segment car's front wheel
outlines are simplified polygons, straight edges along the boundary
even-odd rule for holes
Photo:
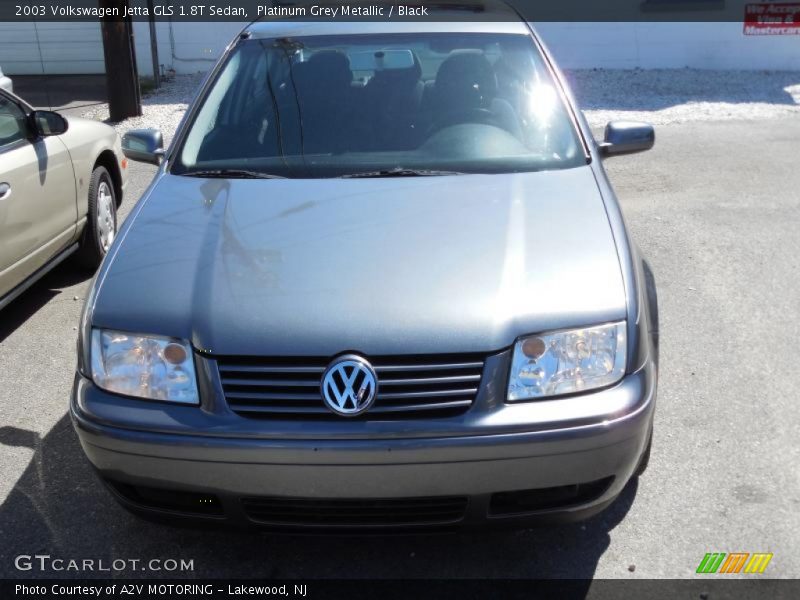
[[[87,223],[80,244],[78,259],[83,266],[93,270],[98,267],[107,253],[116,236],[117,226],[117,199],[112,179],[106,168],[99,166],[92,172],[88,195],[88,204]]]

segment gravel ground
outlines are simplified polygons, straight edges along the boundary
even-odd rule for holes
[[[659,125],[682,122],[769,119],[800,114],[800,71],[720,71],[689,69],[617,70],[594,69],[570,71],[567,75],[577,99],[592,126],[599,126],[616,119],[644,120]]]
[[[143,98],[143,116],[125,120],[114,125],[117,130],[121,134],[130,129],[141,128],[156,128],[161,130],[167,144],[171,140],[184,113],[204,79],[205,73],[177,76]],[[88,118],[105,121],[109,119],[108,104],[101,104],[93,107],[81,116]]]
[[[567,76],[591,126],[597,127],[615,119],[645,120],[657,125],[695,121],[749,120],[779,118],[800,114],[800,71],[719,71],[688,69],[620,70],[593,69],[568,71]],[[120,132],[139,127],[161,128],[167,142],[171,139],[189,102],[204,78],[204,74],[178,76],[144,99],[144,116],[117,123],[116,127]],[[101,120],[108,119],[108,105],[98,105],[82,116]]]

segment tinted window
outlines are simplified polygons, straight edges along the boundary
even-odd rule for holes
[[[0,148],[3,148],[26,138],[25,114],[17,105],[5,97],[0,94]]]
[[[326,177],[393,168],[449,170],[463,172],[509,172],[572,167],[586,162],[581,143],[532,39],[527,35],[458,33],[446,34],[359,35],[247,40],[234,51],[207,93],[185,139],[172,172],[179,173],[212,169],[248,169],[292,177]]]

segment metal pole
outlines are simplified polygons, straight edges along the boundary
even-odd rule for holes
[[[132,24],[130,18],[125,19],[110,16],[102,18],[102,28],[110,118],[114,122],[142,114],[140,90],[134,50]],[[128,10],[128,0],[99,0],[99,7],[108,9],[116,8]]]
[[[152,63],[153,67],[153,74],[154,84],[156,88],[160,87],[161,82],[156,29],[156,22],[154,12],[154,0],[147,0],[150,39]]]

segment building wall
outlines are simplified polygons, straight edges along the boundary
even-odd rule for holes
[[[761,70],[800,70],[800,35],[744,36],[742,23],[723,22],[719,23],[541,23],[536,28],[563,68],[594,68],[598,67],[620,69],[643,68],[680,68]]]
[[[744,36],[742,23],[541,23],[537,29],[563,68],[671,68],[800,70],[800,36]],[[104,64],[99,23],[0,23],[0,65],[8,75],[28,74],[103,73]],[[179,73],[206,71],[245,24],[225,22],[213,23],[160,22],[156,24],[160,64]],[[142,76],[152,75],[149,27],[146,22],[134,22],[134,32],[139,71]]]
[[[195,73],[199,71],[207,71],[214,63],[234,37],[242,30],[246,23],[230,22],[209,23],[165,22],[157,22],[156,27],[156,35],[158,42],[159,63],[165,70],[172,68],[179,74]],[[137,66],[141,76],[152,76],[152,62],[149,24],[145,22],[134,22],[134,35],[137,58]]]
[[[0,27],[0,66],[7,75],[69,74],[100,73],[106,72],[102,47],[102,37],[99,23],[19,22],[1,22]]]
[[[609,68],[620,69],[643,68],[667,68],[800,70],[800,36],[744,36],[742,23],[541,23],[536,28],[563,68]],[[205,60],[219,55],[228,43],[243,27],[245,23],[174,23],[172,27],[175,51],[173,55],[169,42],[169,23],[160,23],[158,31],[160,62],[167,65],[169,60],[178,74],[207,69],[212,62]],[[151,72],[149,54],[149,37],[146,24],[140,23],[136,29],[140,73]]]

